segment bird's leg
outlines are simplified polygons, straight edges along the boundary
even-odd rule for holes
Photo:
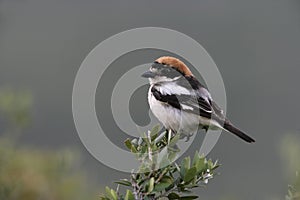
[[[186,136],[186,141],[184,142],[188,142],[190,139],[191,136],[192,138],[193,134],[194,133],[191,133]]]
[[[189,138],[193,136],[193,133],[189,133],[191,134],[182,134],[180,135],[180,139],[182,139],[186,138],[185,142],[187,142],[191,139]]]

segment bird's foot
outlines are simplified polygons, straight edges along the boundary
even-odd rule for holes
[[[189,133],[191,134],[182,134],[180,135],[180,139],[182,139],[186,138],[185,142],[188,142],[193,135],[193,133]]]

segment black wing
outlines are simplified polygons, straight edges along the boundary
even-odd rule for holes
[[[198,96],[194,96],[183,94],[177,95],[171,94],[173,95],[167,94],[162,94],[156,87],[152,87],[151,90],[152,93],[157,100],[168,104],[168,105],[180,110],[185,110],[183,111],[188,112],[208,118],[211,118],[211,116],[213,112],[211,104],[204,99],[204,98]]]

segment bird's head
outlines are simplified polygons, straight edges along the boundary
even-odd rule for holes
[[[150,70],[145,72],[142,76],[142,77],[149,78],[151,84],[155,83],[166,82],[174,81],[178,79],[183,76],[193,76],[192,73],[188,67],[180,60],[176,58],[167,56],[163,56],[155,60],[153,64],[151,65]]]

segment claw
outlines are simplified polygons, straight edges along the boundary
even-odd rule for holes
[[[180,139],[182,139],[186,138],[185,142],[187,142],[191,139],[189,138],[193,136],[193,133],[189,134],[185,135],[187,134],[182,134],[180,135]]]

